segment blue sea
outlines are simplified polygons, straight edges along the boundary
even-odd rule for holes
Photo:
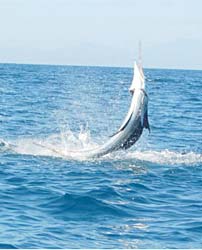
[[[132,79],[133,68],[65,66],[0,64],[0,234],[0,248],[202,248],[202,71],[157,69],[145,69],[146,81],[149,98],[149,117],[151,133],[145,130],[139,141],[129,151],[119,151],[97,159],[72,158],[70,152],[94,147],[103,143],[118,129],[129,108],[131,96],[128,90]]]

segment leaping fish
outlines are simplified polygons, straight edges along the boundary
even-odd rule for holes
[[[150,127],[148,119],[148,96],[145,89],[145,77],[141,65],[134,62],[134,73],[132,83],[129,89],[130,93],[132,94],[132,98],[129,110],[122,124],[116,133],[113,134],[106,143],[94,149],[88,150],[84,150],[81,152],[77,152],[77,154],[81,154],[85,157],[90,158],[95,158],[103,156],[108,154],[114,151],[121,150],[125,150],[129,148],[137,142],[140,137],[142,133],[144,128],[148,129],[150,132]]]

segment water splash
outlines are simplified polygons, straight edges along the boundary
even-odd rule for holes
[[[91,133],[87,126],[81,126],[78,134],[74,133],[69,129],[61,129],[61,132],[42,139],[32,138],[23,138],[13,141],[7,142],[3,140],[0,140],[0,152],[3,152],[9,150],[15,153],[20,154],[39,156],[59,157],[68,160],[76,160],[80,161],[85,160],[85,154],[82,154],[83,151],[94,149],[96,147],[100,145],[91,138]],[[149,150],[138,150],[132,151],[122,151],[114,152],[103,157],[98,159],[110,160],[108,161],[119,160],[137,160],[146,161],[159,164],[167,164],[172,165],[179,164],[194,165],[192,164],[202,163],[202,154],[197,153],[193,152],[182,153],[178,152],[170,151],[166,149],[161,151]]]
[[[22,138],[15,140],[7,142],[3,140],[0,141],[0,145],[1,151],[9,150],[15,153],[19,154],[39,156],[61,157],[62,158],[79,160],[83,159],[82,154],[78,154],[78,152],[82,152],[84,150],[90,150],[99,145],[94,142],[91,138],[90,130],[86,127],[82,126],[81,125],[79,134],[74,133],[69,129],[61,129],[60,133],[51,135],[46,138]]]

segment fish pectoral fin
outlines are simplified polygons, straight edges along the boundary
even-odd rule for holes
[[[116,132],[110,136],[108,137],[113,137],[114,136],[125,129],[125,128],[128,124],[131,118],[133,113],[132,112],[128,119],[120,129]]]
[[[143,126],[143,127],[149,130],[149,133],[150,131],[151,133],[150,128],[148,117],[148,112],[147,109],[144,115]]]
[[[109,137],[113,137],[114,136],[120,132],[120,130],[118,130],[118,131],[109,136]]]

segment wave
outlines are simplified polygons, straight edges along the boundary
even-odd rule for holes
[[[93,216],[94,217],[99,215],[112,216],[116,216],[120,217],[125,216],[131,216],[125,211],[124,211],[122,207],[112,204],[108,204],[108,203],[94,197],[89,196],[84,194],[83,195],[79,194],[75,194],[65,193],[65,194],[59,197],[53,199],[47,203],[42,204],[41,203],[40,208],[45,210],[52,214],[53,215],[62,218],[63,220],[67,219],[71,219],[73,217],[78,220],[88,219]]]
[[[4,243],[0,243],[0,249],[17,249],[17,247],[13,246],[15,245]]]
[[[90,150],[100,145],[100,143],[95,142],[91,137],[90,130],[86,128],[81,127],[79,134],[74,133],[69,129],[60,133],[52,135],[46,138],[22,138],[12,141],[8,141],[0,140],[0,152],[9,151],[18,154],[38,156],[58,157],[67,160],[76,160],[81,161],[86,160],[82,151]],[[122,151],[114,152],[103,157],[98,159],[101,160],[135,160],[146,161],[159,164],[170,164],[168,165],[181,164],[191,165],[195,164],[202,163],[202,154],[193,152],[188,152],[184,153],[171,151],[167,149],[159,151],[151,150],[139,150],[142,145],[138,146],[138,150],[132,151]]]

